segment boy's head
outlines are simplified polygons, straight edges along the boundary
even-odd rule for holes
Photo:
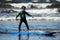
[[[21,8],[24,12],[26,8],[27,7],[23,6]]]

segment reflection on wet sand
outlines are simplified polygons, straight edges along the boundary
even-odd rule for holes
[[[22,34],[18,34],[18,40],[29,40],[30,36],[30,34],[26,34],[26,36]],[[39,36],[39,40],[40,38],[40,36],[52,37],[56,37],[56,35],[36,35]],[[25,38],[23,37],[21,36],[25,36]],[[33,33],[33,35],[34,35],[34,34]]]
[[[22,35],[20,33],[18,36],[18,40],[22,40]],[[26,40],[29,40],[29,34],[27,34]]]

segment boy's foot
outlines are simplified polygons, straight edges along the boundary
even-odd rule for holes
[[[29,29],[26,30],[29,31]]]

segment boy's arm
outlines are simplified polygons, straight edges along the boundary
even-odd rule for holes
[[[19,15],[19,13],[16,17],[16,20],[17,18]]]
[[[32,17],[34,16],[30,15],[27,11],[26,13],[27,15]]]

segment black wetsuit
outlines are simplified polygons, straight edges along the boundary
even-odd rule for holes
[[[29,14],[25,11],[20,11],[18,15],[16,17],[20,16],[20,21],[19,26],[19,30],[21,30],[21,26],[22,22],[24,22],[28,30],[29,30],[28,24],[26,19],[26,15],[31,16],[33,16]]]

